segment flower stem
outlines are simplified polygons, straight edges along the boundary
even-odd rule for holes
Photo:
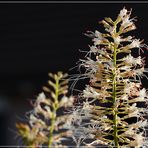
[[[50,128],[49,139],[48,144],[48,148],[51,148],[53,140],[53,134],[54,128],[56,117],[56,112],[58,108],[58,103],[59,89],[59,81],[60,80],[56,79],[56,83],[55,94],[53,107],[53,111],[52,116]]]
[[[114,135],[113,133],[114,137],[114,144],[115,148],[119,148],[118,140],[118,136],[117,123],[117,112],[116,97],[116,61],[117,51],[116,46],[114,46],[113,59],[113,64],[114,68],[113,73],[113,93],[112,91],[113,95],[113,125]]]
[[[48,148],[51,148],[52,143],[53,139],[53,134],[54,128],[55,118],[56,110],[54,109],[52,116],[50,130],[49,139],[48,144]]]

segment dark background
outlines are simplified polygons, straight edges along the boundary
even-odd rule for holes
[[[130,33],[138,38],[145,39],[146,44],[148,41],[148,13],[147,15],[148,8],[148,4],[101,4],[35,4],[0,4],[0,5],[0,145],[16,145],[19,143],[19,139],[16,135],[15,122],[24,121],[25,116],[25,112],[31,109],[30,100],[35,98],[38,93],[42,91],[42,86],[46,84],[48,79],[48,72],[55,72],[61,70],[65,72],[72,73],[69,69],[75,65],[79,58],[83,58],[78,49],[88,50],[88,44],[91,44],[90,39],[83,35],[87,30],[93,30],[99,29],[98,21],[102,20],[104,17],[109,16],[115,19],[120,10],[125,6],[129,9],[133,8],[132,17],[137,16],[139,20],[136,22],[137,30]],[[148,87],[145,79],[143,82],[145,87]],[[147,51],[145,51],[145,56],[148,56]]]

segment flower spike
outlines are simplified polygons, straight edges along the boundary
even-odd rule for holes
[[[61,71],[56,74],[49,73],[50,79],[48,82],[49,87],[43,87],[44,91],[48,94],[48,98],[43,92],[39,94],[33,106],[34,107],[32,112],[29,117],[29,123],[27,124],[21,123],[17,123],[16,126],[18,129],[19,133],[22,137],[26,145],[29,146],[35,147],[47,145],[49,147],[47,148],[56,147],[65,147],[67,146],[63,144],[63,141],[69,139],[67,138],[72,136],[72,132],[67,125],[71,116],[70,114],[67,114],[63,111],[62,110],[73,106],[74,98],[75,97],[68,97],[66,96],[68,87],[67,84],[68,82],[66,78],[68,74],[63,74]],[[58,110],[61,110],[61,114],[59,116]]]
[[[126,33],[137,28],[134,23],[135,18],[130,18],[131,14],[131,10],[129,11],[124,7],[120,12],[115,21],[108,17],[101,21],[105,29],[105,33],[102,33],[96,30],[94,33],[90,31],[85,35],[91,37],[93,44],[90,48],[89,54],[86,54],[85,59],[80,59],[80,67],[85,67],[85,74],[90,80],[90,84],[87,84],[81,95],[84,101],[83,105],[87,103],[89,108],[88,113],[85,117],[89,122],[89,126],[84,128],[90,132],[88,137],[93,141],[89,142],[91,143],[85,142],[86,146],[100,146],[118,147],[116,148],[125,147],[132,147],[139,148],[147,144],[145,135],[146,127],[148,123],[146,118],[147,112],[147,106],[148,100],[146,88],[142,88],[141,78],[144,76],[148,77],[143,73],[148,71],[144,66],[144,61],[141,56],[135,57],[132,56],[132,50],[139,50],[143,51],[143,47],[148,47],[142,42],[144,41],[131,36],[127,36]]]

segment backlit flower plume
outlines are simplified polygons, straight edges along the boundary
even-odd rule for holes
[[[87,128],[91,132],[92,138],[90,143],[84,142],[88,146],[97,146],[101,145],[115,147],[132,147],[139,148],[147,145],[146,139],[146,133],[147,119],[145,118],[147,114],[147,101],[148,101],[146,89],[142,87],[141,78],[145,76],[146,78],[145,72],[148,72],[144,67],[144,59],[141,58],[141,56],[135,57],[132,56],[132,50],[138,51],[137,53],[143,52],[143,48],[148,46],[142,43],[144,41],[131,36],[127,36],[126,33],[137,28],[134,23],[135,18],[131,18],[131,12],[124,8],[120,12],[115,21],[107,17],[103,21],[99,22],[104,25],[105,30],[104,34],[98,31],[93,32],[89,31],[85,34],[92,39],[94,45],[90,46],[90,51],[86,54],[85,59],[80,59],[80,67],[85,67],[85,72],[86,73],[82,74],[90,79],[90,84],[86,85],[86,87],[82,94],[82,98],[87,102],[89,107],[91,107],[89,111],[88,110],[89,117],[86,115],[88,119],[91,117],[89,125]]]

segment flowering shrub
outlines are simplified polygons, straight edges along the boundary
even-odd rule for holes
[[[147,110],[147,103],[148,101],[146,89],[142,87],[141,77],[146,77],[145,73],[147,70],[144,66],[144,60],[141,56],[135,57],[132,56],[132,50],[137,50],[140,54],[146,46],[143,41],[132,36],[127,36],[126,33],[137,28],[134,23],[135,18],[130,18],[132,12],[123,8],[120,12],[115,21],[107,17],[100,22],[105,28],[104,34],[96,30],[95,32],[88,31],[86,34],[88,37],[92,38],[93,44],[90,49],[86,54],[85,58],[80,60],[79,68],[84,67],[86,72],[79,77],[89,78],[90,82],[83,91],[80,96],[83,101],[81,105],[75,106],[73,97],[66,97],[65,95],[67,91],[67,81],[65,80],[60,83],[58,82],[64,77],[60,72],[56,75],[50,75],[56,82],[49,81],[49,84],[52,89],[46,88],[43,89],[50,94],[51,98],[47,99],[43,93],[40,94],[35,103],[33,113],[31,113],[29,120],[29,125],[23,124],[17,124],[17,127],[21,136],[29,142],[29,144],[38,146],[48,142],[48,147],[55,146],[60,146],[62,143],[63,137],[72,137],[75,142],[77,147],[83,145],[91,147],[103,146],[110,147],[133,147],[137,148],[148,145],[146,134],[147,118],[146,120]],[[73,107],[70,112],[58,117],[56,111],[61,107]],[[60,127],[66,129],[63,133],[59,131]],[[47,120],[44,120],[37,115],[41,115]],[[49,120],[49,125],[44,121]],[[40,106],[43,102],[44,107]],[[57,134],[53,131],[58,131]],[[62,95],[62,97],[58,98]]]

